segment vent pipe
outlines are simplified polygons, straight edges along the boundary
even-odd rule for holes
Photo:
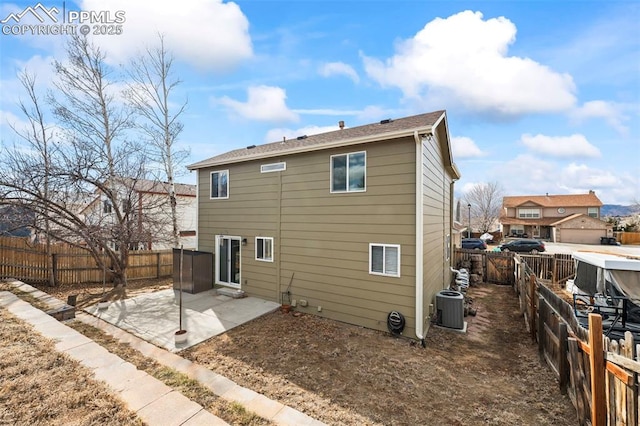
[[[342,120],[340,120],[339,123],[339,127],[341,130],[344,129],[345,126],[345,122]]]

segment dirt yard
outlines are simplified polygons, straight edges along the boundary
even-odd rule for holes
[[[304,412],[326,423],[334,425],[406,425],[429,424],[467,425],[577,425],[575,410],[567,396],[560,393],[557,382],[548,368],[539,361],[537,350],[525,329],[512,288],[507,286],[482,285],[469,290],[478,316],[468,318],[468,334],[463,334],[431,326],[424,349],[414,341],[309,315],[272,313],[182,352],[183,356],[208,367],[242,385]],[[171,280],[160,282],[133,282],[125,289],[116,289],[110,292],[110,300],[171,286]],[[50,293],[64,300],[69,293],[77,293],[79,306],[95,303],[101,295],[101,286],[79,289],[49,289]]]
[[[110,301],[114,301],[134,297],[140,294],[171,288],[174,280],[170,277],[161,279],[137,280],[132,280],[128,282],[126,287],[119,286],[115,287],[111,284],[107,284],[103,292],[103,284],[91,283],[80,284],[71,286],[67,285],[63,286],[53,287],[41,284],[32,284],[37,288],[61,300],[66,302],[68,296],[72,295],[76,296],[76,304],[77,308],[81,309],[97,303],[103,298]]]
[[[526,332],[513,290],[506,286],[483,285],[470,290],[478,316],[468,318],[468,334],[462,334],[434,327],[428,333],[425,349],[406,339],[394,338],[387,334],[306,315],[272,313],[186,351],[182,355],[234,380],[240,384],[300,410],[329,424],[359,425],[366,424],[405,425],[428,424],[469,425],[577,425],[576,414],[567,396],[560,394],[556,380],[548,368],[539,362],[537,349]]]

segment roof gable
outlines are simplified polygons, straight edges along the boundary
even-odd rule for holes
[[[188,169],[193,170],[207,167],[253,160],[335,147],[404,137],[416,131],[421,132],[431,131],[442,122],[446,115],[444,110],[392,120],[384,120],[380,122],[308,136],[302,136],[295,139],[287,140],[233,150],[211,158],[189,165]],[[448,130],[445,129],[446,139],[448,144]],[[448,163],[453,166],[453,161],[449,157]]]

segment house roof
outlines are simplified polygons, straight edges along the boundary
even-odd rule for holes
[[[533,203],[543,207],[601,207],[603,204],[596,195],[594,191],[590,191],[586,194],[549,195],[507,196],[503,197],[503,207],[508,208],[515,208],[528,203]]]
[[[446,116],[445,110],[432,112],[393,120],[384,120],[380,122],[308,136],[300,136],[295,139],[286,140],[233,150],[211,158],[189,165],[188,169],[193,170],[213,166],[247,161],[296,153],[349,145],[403,137],[410,135],[415,131],[422,132],[430,131],[440,123]],[[451,164],[457,174],[455,165]]]
[[[169,186],[168,182],[163,182],[145,179],[138,179],[134,181],[134,179],[124,177],[126,178],[117,178],[115,179],[126,186],[130,186],[133,180],[133,190],[139,193],[158,194],[165,195],[169,193]],[[176,196],[196,197],[196,185],[191,184],[175,183]],[[96,203],[100,202],[101,198],[99,194],[100,190],[96,189],[92,198],[86,200],[86,204],[80,206],[80,213],[84,213],[88,209]]]
[[[169,194],[169,184],[170,183],[144,179],[138,179],[135,183],[133,189],[139,192],[165,194]],[[191,184],[175,183],[174,185],[177,196],[196,196],[196,185]]]
[[[562,218],[554,217],[535,219],[526,219],[507,217],[502,216],[500,219],[500,223],[503,225],[528,225],[551,226],[557,222]]]

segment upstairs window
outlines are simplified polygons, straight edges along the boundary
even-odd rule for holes
[[[400,245],[378,244],[372,243],[370,244],[369,265],[369,270],[370,274],[391,276],[396,277],[400,277]]]
[[[363,192],[366,188],[366,152],[357,152],[348,154],[336,155],[331,156],[331,193],[350,192]]]
[[[103,203],[103,213],[106,214],[112,213],[112,205],[110,201],[108,200],[104,200]]]
[[[264,261],[269,262],[273,262],[273,237],[256,237],[255,245],[256,249],[256,260]]]
[[[216,171],[211,173],[211,192],[210,199],[228,199],[228,170],[224,170],[222,171]]]
[[[518,210],[518,217],[524,219],[531,219],[540,218],[540,209],[536,208],[522,208]]]
[[[599,214],[598,213],[598,208],[596,207],[589,207],[588,210],[588,216],[595,218],[598,218]]]
[[[286,162],[280,162],[276,163],[266,164],[261,165],[261,173],[265,173],[282,171],[286,170]]]

